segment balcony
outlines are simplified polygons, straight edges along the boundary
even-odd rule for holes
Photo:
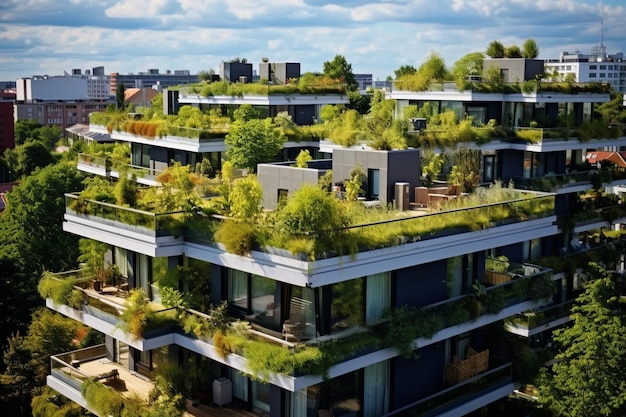
[[[131,332],[124,324],[124,311],[130,307],[125,291],[108,284],[100,293],[89,287],[93,281],[88,277],[76,278],[67,273],[70,285],[56,277],[44,276],[45,283],[40,285],[40,290],[50,308],[143,351],[174,344],[292,391],[302,389],[322,381],[322,375],[337,376],[381,360],[385,360],[471,330],[535,307],[552,293],[551,270],[527,264],[520,269],[523,275],[517,274],[508,282],[483,288],[480,293],[471,293],[419,309],[398,311],[381,321],[362,326],[351,327],[339,333],[301,342],[285,341],[280,333],[256,324],[252,326],[246,321],[234,321],[222,312],[201,313],[193,310],[153,309],[139,335]],[[388,330],[402,328],[401,336],[389,337]]]
[[[134,175],[137,179],[137,183],[151,186],[158,185],[156,178],[165,171],[128,164],[114,164],[111,158],[107,157],[97,156],[82,153],[78,153],[78,163],[77,168],[82,171],[101,176],[119,178],[121,170],[127,175]]]
[[[490,358],[489,369],[462,382],[456,384],[437,393],[413,403],[400,408],[382,417],[418,417],[451,416],[465,415],[511,393],[514,389],[511,363],[502,363]]]
[[[626,170],[620,167],[612,169],[593,170],[559,174],[549,173],[543,176],[533,178],[513,177],[512,179],[516,188],[546,192],[558,192],[562,190],[565,192],[570,192],[585,191],[591,189],[592,185],[598,183],[610,184],[615,181],[626,180]]]
[[[150,302],[144,306],[145,322],[140,329],[125,322],[125,311],[129,308],[135,308],[130,302],[128,289],[123,281],[106,283],[98,288],[94,286],[96,281],[91,277],[84,277],[82,271],[70,271],[62,274],[44,275],[39,287],[40,293],[46,300],[46,305],[51,309],[91,327],[103,333],[114,337],[137,349],[144,351],[174,343],[173,333],[177,328],[177,314],[175,309],[165,308],[159,304]],[[131,321],[135,315],[131,315]]]
[[[507,320],[505,327],[510,332],[525,337],[530,337],[547,330],[550,330],[563,325],[570,321],[570,313],[574,300],[570,300],[563,303],[532,311],[521,313]]]
[[[117,395],[125,399],[135,397],[144,401],[148,400],[150,391],[154,388],[155,384],[152,380],[117,363],[107,359],[105,344],[51,356],[51,373],[47,379],[47,384],[52,388],[88,410],[97,414],[88,403],[82,393],[83,383],[88,380],[96,380],[113,389]],[[188,399],[186,405],[187,415],[198,417],[255,417],[256,415],[237,408],[212,406],[201,404],[195,405]]]
[[[148,393],[154,386],[153,382],[135,372],[130,371],[120,364],[109,360],[106,355],[106,345],[100,345],[57,355],[51,357],[51,377],[63,383],[80,394],[83,381],[90,379],[99,380],[114,389],[126,398],[135,395],[144,400],[148,400]],[[69,397],[66,392],[60,392]]]
[[[138,143],[172,149],[177,149],[192,152],[206,152],[225,151],[224,137],[228,133],[227,129],[222,128],[206,129],[181,127],[167,124],[165,120],[154,122],[124,120],[116,121],[98,120],[108,124],[102,125],[90,123],[90,131],[97,133],[110,134],[112,139],[131,143]]]

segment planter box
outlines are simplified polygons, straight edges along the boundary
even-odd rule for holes
[[[486,270],[485,273],[485,283],[493,285],[497,285],[505,283],[512,279],[512,275],[507,272],[498,272]]]

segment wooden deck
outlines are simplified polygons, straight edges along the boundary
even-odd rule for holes
[[[102,379],[101,382],[112,387],[123,395],[128,397],[134,394],[143,399],[147,399],[149,391],[154,387],[154,383],[148,380],[142,376],[136,373],[132,373],[126,368],[115,362],[104,358],[96,360],[81,362],[79,370],[89,376],[95,376],[102,375],[117,369],[118,376],[109,378]]]
[[[101,378],[101,382],[113,388],[124,396],[128,397],[135,395],[147,401],[150,390],[154,387],[154,383],[135,372],[131,372],[126,368],[118,363],[109,360],[104,358],[89,361],[82,361],[78,370],[82,373],[90,377],[112,373],[112,371],[117,371],[118,377]],[[223,406],[224,407],[200,404],[193,406],[191,400],[186,400],[187,412],[183,414],[186,417],[260,417],[260,415],[246,411],[233,405]]]

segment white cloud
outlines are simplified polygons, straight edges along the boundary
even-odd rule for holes
[[[168,5],[168,0],[122,0],[106,10],[106,15],[110,17],[121,18],[142,18],[159,16],[164,8]]]

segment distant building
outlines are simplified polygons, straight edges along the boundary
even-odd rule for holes
[[[149,88],[133,88],[125,90],[125,104],[133,104],[137,106],[151,106],[151,100],[159,93],[155,89]]]
[[[14,130],[13,102],[8,100],[0,100],[0,155],[7,149],[11,149],[15,147]]]
[[[359,91],[364,92],[366,91],[373,86],[373,75],[371,74],[353,74],[355,78],[359,85]]]
[[[622,93],[626,93],[626,63],[623,52],[612,54],[606,54],[606,48],[602,45],[593,50],[591,54],[584,54],[578,51],[571,53],[563,51],[558,59],[550,59],[545,61],[546,73],[551,74],[556,71],[562,80],[568,75],[572,74],[577,82],[601,82],[611,84],[613,89]]]
[[[160,73],[158,69],[149,69],[148,72],[141,72],[137,74],[122,74],[115,72],[110,74],[110,80],[109,89],[110,95],[115,96],[117,85],[120,83],[124,85],[126,89],[133,88],[156,88],[160,90],[166,88],[179,85],[196,83],[200,80],[197,75],[193,75],[187,70],[177,70],[173,72],[167,70],[166,73]]]

